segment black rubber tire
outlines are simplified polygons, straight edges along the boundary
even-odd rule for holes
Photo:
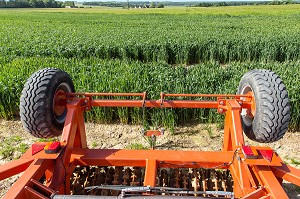
[[[256,69],[251,71],[250,71],[243,76],[239,84],[238,91],[239,94],[245,94],[252,90],[255,100],[256,106],[256,110],[253,118],[249,117],[250,116],[245,113],[245,109],[242,110],[241,118],[242,122],[243,130],[247,137],[255,141],[263,143],[268,143],[276,141],[282,138],[287,130],[290,118],[290,104],[288,96],[288,93],[284,84],[280,77],[270,70]]]
[[[40,138],[49,138],[57,136],[61,134],[63,128],[66,115],[66,108],[61,115],[56,115],[54,111],[54,95],[58,89],[62,90],[67,93],[71,92],[75,92],[74,86],[71,78],[68,73],[59,69],[51,68],[45,68],[34,73],[28,79],[23,88],[20,100],[20,116],[24,129],[34,136]]]

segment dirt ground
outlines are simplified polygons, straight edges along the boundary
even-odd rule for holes
[[[211,150],[216,151],[221,150],[222,147],[223,131],[217,129],[216,125],[195,124],[182,127],[177,127],[173,134],[166,130],[164,135],[157,138],[156,144],[156,148],[160,149],[185,150],[198,150],[207,151]],[[141,133],[142,127],[137,125],[108,124],[110,125],[90,123],[86,123],[86,129],[88,144],[89,148],[130,148],[137,146],[150,147],[148,142]],[[287,132],[284,138],[274,143],[268,144],[267,145],[274,149],[285,162],[300,169],[300,151],[299,147],[300,139],[300,132],[295,132],[293,133]],[[29,146],[38,140],[23,130],[22,126],[20,121],[8,121],[0,120],[0,142],[3,144],[12,137],[18,137],[17,140],[25,145]],[[300,199],[300,187],[285,182],[283,186],[291,199]],[[13,176],[13,177],[0,182],[0,198],[4,195],[8,189],[18,178],[18,176]],[[1,165],[7,162],[11,159],[17,158],[21,152],[15,151],[10,158],[5,158],[0,154],[0,163]],[[266,145],[253,142],[246,138],[245,139],[247,145]]]

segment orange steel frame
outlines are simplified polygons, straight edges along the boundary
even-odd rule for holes
[[[198,94],[169,94],[161,93],[160,100],[146,100],[146,93],[71,93],[64,101],[60,96],[56,102],[57,106],[67,106],[67,114],[61,138],[61,150],[54,154],[46,154],[43,150],[33,155],[31,148],[18,160],[0,166],[0,181],[24,171],[19,179],[5,195],[3,199],[20,198],[49,198],[56,194],[70,194],[70,178],[74,169],[78,165],[117,166],[136,166],[145,167],[144,185],[155,187],[157,169],[164,167],[208,168],[229,169],[234,181],[234,197],[247,199],[266,198],[278,198],[283,199],[288,197],[280,184],[285,180],[300,186],[300,171],[283,163],[278,154],[268,147],[250,147],[254,151],[271,151],[271,160],[267,160],[259,153],[257,159],[247,158],[242,151],[242,147],[245,146],[240,116],[242,108],[251,110],[255,103],[251,94],[245,95],[220,95]],[[223,147],[221,151],[183,151],[161,150],[135,150],[113,149],[88,149],[84,123],[84,112],[96,106],[103,107],[142,107],[147,108],[151,107],[162,108],[214,108],[225,115],[225,121]],[[108,96],[113,97],[128,97],[141,98],[128,100],[112,99],[102,99]],[[189,98],[195,97],[195,100],[169,100],[176,97]],[[46,183],[41,184],[39,180],[44,176]],[[209,100],[200,100],[204,98]]]

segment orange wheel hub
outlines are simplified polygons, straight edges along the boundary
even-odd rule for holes
[[[61,102],[66,101],[66,96],[64,91],[63,90],[59,90],[55,93],[54,100],[54,111],[55,115],[59,116],[63,114],[65,112],[66,108],[66,104]]]
[[[256,105],[254,95],[252,91],[250,91],[246,94],[250,97],[247,97],[247,100],[251,102],[251,109],[247,109],[246,114],[247,112],[247,114],[250,118],[254,118],[256,111]]]

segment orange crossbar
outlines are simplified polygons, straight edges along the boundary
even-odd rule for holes
[[[243,98],[241,97],[248,98],[252,98],[252,96],[247,94],[243,95],[223,94],[186,94],[182,93],[178,94],[166,93],[161,93],[162,98],[167,97],[195,97],[218,98]],[[114,97],[120,96],[124,96],[122,97],[129,96],[127,97],[133,96],[140,97],[144,97],[148,94],[146,92],[142,93],[91,93],[79,92],[77,93],[67,93],[68,96],[74,96],[72,97],[79,96],[84,96],[88,97],[99,96],[116,96]]]
[[[162,102],[159,100],[145,100],[147,101],[139,100],[102,100],[98,99],[100,100],[92,100],[91,102],[91,106],[108,107],[138,107],[159,108],[214,108],[218,108],[218,102],[216,101],[206,101],[186,100],[165,100]]]
[[[115,149],[82,149],[78,148],[72,150],[71,160],[76,160],[82,165],[114,166],[135,166],[146,167],[146,160],[149,159],[156,160],[160,167],[176,167],[181,168],[185,167],[192,168],[211,168],[213,167],[228,168],[228,164],[232,161],[234,154],[232,151],[224,152],[197,151],[186,151],[164,150],[129,150],[121,149],[123,150]]]
[[[84,96],[89,103],[89,106],[100,107],[134,107],[157,108],[210,108],[217,109],[221,105],[218,100],[214,100],[213,98],[221,99],[233,99],[240,100],[240,104],[242,108],[251,108],[252,103],[251,101],[252,95],[241,95],[219,94],[178,94],[160,93],[160,100],[150,100],[146,99],[147,93],[145,92],[143,93],[68,93],[69,100],[73,99],[80,96]],[[168,97],[181,97],[208,98],[212,98],[211,100],[176,100],[165,99]],[[100,97],[140,97],[140,99],[92,99],[97,96]],[[66,104],[66,100],[62,100],[59,104],[61,105]]]

